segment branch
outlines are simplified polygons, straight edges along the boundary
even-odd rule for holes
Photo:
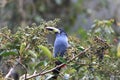
[[[14,68],[11,68],[7,74],[6,73],[5,79],[9,79],[8,78],[14,70]]]
[[[30,79],[38,76],[46,74],[50,72],[51,72],[57,68],[61,67],[66,64],[64,63],[61,64],[49,70],[35,74],[32,75],[27,77],[26,79]],[[86,49],[85,50],[81,52],[77,55],[68,61],[66,62],[69,63],[78,57],[83,54],[91,48],[88,48]]]
[[[1,35],[6,38],[12,42],[13,40],[9,37],[2,33],[0,33],[0,35]]]
[[[18,62],[18,64],[19,64],[24,68],[25,72],[25,80],[28,80],[26,79],[27,75],[27,70],[25,66],[26,65],[21,64],[23,63]]]
[[[17,60],[18,63],[13,66],[6,75],[5,78],[5,80],[7,79],[8,80],[10,76],[14,76],[13,73],[16,72],[16,68],[19,63],[22,67],[23,67],[25,72],[25,76],[24,80],[26,80],[27,74],[27,70],[25,66],[21,63],[18,61]],[[10,80],[11,80],[11,79],[10,78]]]

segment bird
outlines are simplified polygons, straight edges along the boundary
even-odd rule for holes
[[[51,31],[55,32],[56,37],[55,38],[53,52],[53,56],[54,58],[59,57],[64,57],[64,56],[66,53],[67,48],[69,47],[68,38],[67,34],[66,33],[63,29],[59,29],[54,27],[46,27],[46,29]],[[57,68],[53,70],[53,75],[55,75],[51,78],[54,80],[56,80],[60,72],[61,68],[60,66],[59,68]],[[62,62],[58,60],[58,61],[55,62],[55,64],[56,66],[62,64]]]

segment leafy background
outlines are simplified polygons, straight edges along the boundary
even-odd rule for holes
[[[24,74],[32,75],[32,74],[41,72],[43,69],[48,70],[54,68],[54,61],[57,60],[52,58],[54,38],[54,34],[45,30],[45,26],[51,26],[55,27],[64,28],[68,34],[69,38],[69,42],[71,46],[67,53],[69,54],[65,57],[68,61],[74,56],[78,54],[86,49],[90,47],[89,51],[85,52],[85,54],[79,57],[67,64],[67,67],[63,68],[58,79],[66,79],[66,75],[70,75],[69,79],[72,80],[80,80],[78,79],[87,80],[99,79],[98,80],[120,79],[120,68],[119,70],[120,62],[120,47],[119,38],[120,34],[119,19],[119,7],[120,1],[117,0],[113,4],[113,0],[100,0],[102,1],[96,0],[0,0],[0,27],[1,27],[0,32],[0,75],[2,80],[8,72],[11,67],[15,67],[15,70],[20,74],[20,78]],[[51,72],[41,76],[35,77],[35,80],[44,79],[51,75]],[[64,64],[67,61],[62,58],[59,58]],[[98,36],[100,39],[96,42],[95,36]],[[106,45],[109,45],[109,47],[105,48]],[[112,20],[115,19],[116,21]]]

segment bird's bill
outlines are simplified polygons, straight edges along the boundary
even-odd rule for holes
[[[60,30],[58,28],[52,27],[46,27],[47,30],[54,31],[55,33],[57,33],[55,32],[60,33]]]

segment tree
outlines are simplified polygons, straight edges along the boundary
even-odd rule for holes
[[[59,21],[58,19],[54,19],[56,20],[46,22],[46,21],[41,22],[41,24],[37,26],[34,22],[32,26],[20,27],[18,29],[15,33],[12,33],[11,30],[5,27],[0,30],[0,55],[2,59],[0,64],[2,65],[1,70],[1,75],[4,79],[5,76],[4,73],[7,74],[10,68],[14,68],[15,71],[19,73],[20,77],[22,77],[22,75],[25,75],[24,79],[33,79],[31,78],[40,79],[44,79],[47,77],[51,76],[51,71],[55,69],[57,67],[59,67],[65,64],[67,65],[67,67],[61,70],[60,75],[58,78],[59,79],[61,78],[66,79],[66,77],[72,80],[84,79],[88,80],[99,79],[105,80],[110,78],[119,79],[120,72],[119,68],[120,64],[120,60],[116,54],[116,48],[114,43],[113,42],[114,37],[114,33],[112,29],[111,30],[112,21],[110,20],[102,20],[104,21],[95,20],[93,27],[90,31],[87,32],[81,28],[78,33],[79,33],[81,38],[80,39],[76,37],[72,36],[69,35],[69,42],[71,45],[71,49],[70,47],[67,51],[68,55],[66,55],[65,59],[60,57],[56,59],[52,57],[52,53],[53,47],[52,45],[48,43],[48,40],[46,35],[50,33],[45,30],[46,25],[47,26],[56,26]],[[64,63],[63,64],[59,65],[55,67],[53,65],[56,60],[60,60]],[[5,67],[9,68],[8,69],[8,70],[4,70]]]

